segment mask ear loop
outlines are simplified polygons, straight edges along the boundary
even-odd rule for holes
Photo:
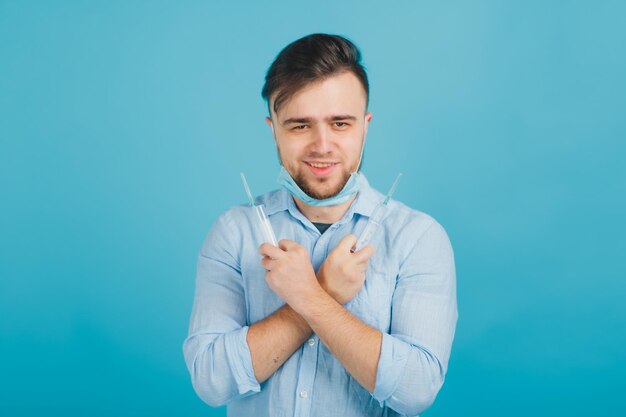
[[[361,165],[363,155],[364,151],[364,148],[366,140],[367,134],[364,134],[363,140],[362,147],[358,164],[357,165],[357,170],[351,173],[354,174],[359,172],[359,168]]]
[[[277,148],[277,152],[279,161],[279,165],[284,168],[284,166],[280,157],[280,153],[278,150],[278,142],[276,137],[274,128],[273,124],[273,120],[272,123],[272,127],[271,125],[272,135],[274,139],[275,143],[275,144]]]

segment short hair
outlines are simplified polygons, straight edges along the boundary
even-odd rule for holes
[[[295,41],[285,47],[277,56],[266,73],[262,94],[263,99],[267,101],[269,111],[270,100],[275,93],[273,109],[276,114],[281,106],[297,92],[308,84],[326,79],[332,76],[345,72],[352,72],[362,84],[366,95],[366,109],[369,101],[369,83],[365,69],[361,62],[361,53],[354,43],[342,36],[316,33],[306,36]]]

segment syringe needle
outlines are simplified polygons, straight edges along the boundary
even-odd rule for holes
[[[246,180],[245,176],[243,172],[240,172],[240,175],[242,179],[247,196],[249,200],[250,206],[254,206],[254,199],[252,195],[251,191]]]
[[[369,218],[355,245],[351,250],[353,253],[359,250],[372,241],[373,238],[377,230],[381,228],[381,223],[385,215],[386,210],[388,209],[387,205],[396,188],[402,173],[399,173],[386,196],[382,201],[377,204]]]
[[[394,193],[400,179],[403,174],[401,173],[399,173],[396,178],[389,191],[385,199],[384,204],[386,205]]]

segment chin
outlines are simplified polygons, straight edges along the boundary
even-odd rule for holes
[[[322,200],[334,197],[340,192],[345,184],[345,182],[339,181],[332,181],[332,183],[329,181],[320,182],[314,181],[305,181],[305,187],[299,184],[300,187],[310,196],[318,200]]]

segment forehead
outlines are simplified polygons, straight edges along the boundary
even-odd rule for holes
[[[365,114],[366,108],[366,93],[358,78],[351,72],[345,72],[308,85],[297,92],[279,108],[278,120],[283,120],[295,117],[305,117],[321,119],[330,114],[351,114],[358,117]]]

